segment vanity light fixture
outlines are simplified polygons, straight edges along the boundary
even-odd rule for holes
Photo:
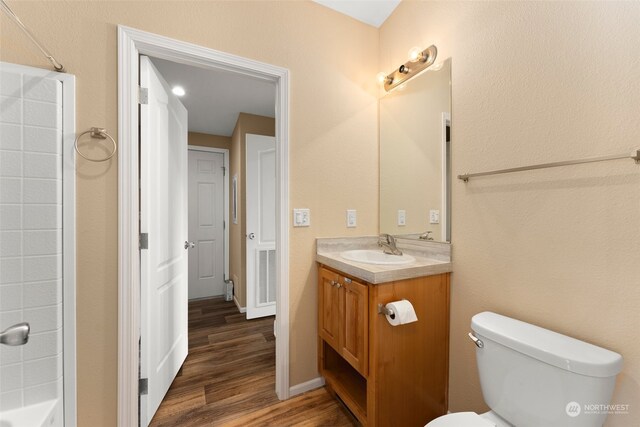
[[[402,65],[396,70],[390,74],[378,73],[377,78],[378,82],[384,86],[384,90],[388,92],[401,85],[410,79],[421,73],[434,63],[437,56],[437,49],[435,45],[432,45],[422,51],[420,48],[412,48],[409,52],[409,61]]]
[[[408,53],[408,57],[410,62],[417,62],[423,60],[425,57],[421,48],[417,47],[414,47],[410,49]]]
[[[179,86],[174,86],[172,89],[173,94],[174,94],[179,97],[181,97],[185,95],[186,93],[183,87]]]
[[[379,72],[376,76],[376,78],[379,84],[381,85],[386,84],[389,79],[389,77],[383,72]]]

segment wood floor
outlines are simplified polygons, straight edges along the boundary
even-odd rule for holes
[[[280,427],[297,425],[312,426],[358,426],[357,422],[350,413],[322,387],[280,403],[275,393],[275,338],[273,334],[273,317],[251,320],[246,320],[245,314],[239,314],[234,302],[225,302],[221,297],[189,302],[189,354],[180,372],[172,384],[150,425],[154,427],[183,426],[276,426]]]

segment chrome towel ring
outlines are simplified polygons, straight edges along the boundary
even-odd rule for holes
[[[107,133],[106,128],[101,128],[93,127],[88,130],[77,135],[74,144],[75,151],[83,158],[90,161],[95,162],[103,162],[108,160],[112,158],[115,154],[117,150],[117,144],[113,137]],[[106,158],[102,159],[93,159],[88,157],[81,153],[78,147],[78,142],[80,138],[84,135],[90,133],[92,138],[106,139],[109,138],[113,145],[113,150]]]

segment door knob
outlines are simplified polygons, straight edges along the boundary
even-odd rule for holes
[[[254,240],[255,238],[255,234],[253,233],[251,233],[247,236],[250,240]]]
[[[195,243],[193,242],[185,241],[184,246],[185,249],[193,248],[195,247]]]

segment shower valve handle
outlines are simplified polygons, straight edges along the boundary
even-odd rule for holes
[[[11,346],[19,346],[24,345],[28,342],[30,330],[30,325],[24,321],[23,323],[19,323],[9,327],[0,333],[0,344],[3,344]]]

